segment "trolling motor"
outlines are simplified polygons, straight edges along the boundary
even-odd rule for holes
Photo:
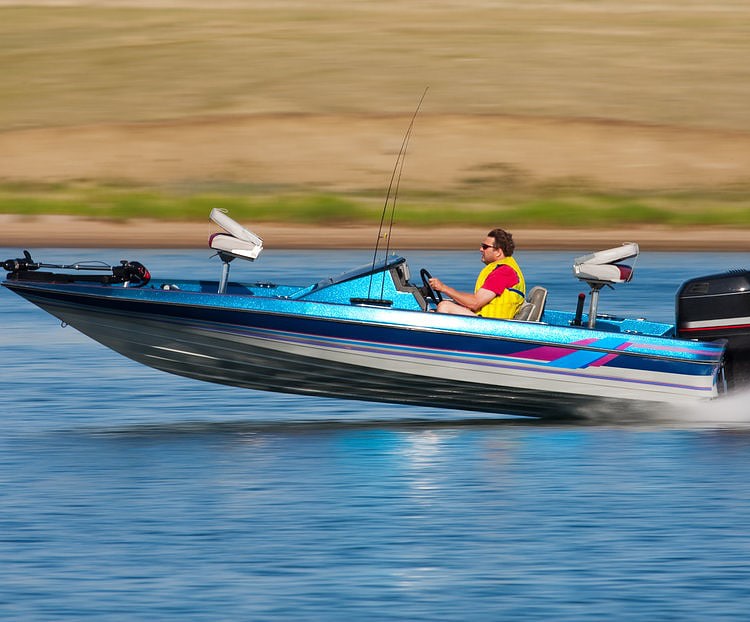
[[[121,260],[119,266],[111,266],[98,262],[67,264],[51,264],[33,261],[29,250],[23,250],[24,257],[6,260],[2,262],[2,268],[8,272],[7,280],[30,280],[40,282],[58,282],[69,283],[82,281],[109,284],[121,284],[125,287],[142,287],[148,283],[151,277],[147,268],[141,262]],[[45,268],[80,271],[110,271],[112,274],[96,275],[81,275],[46,272],[39,272],[39,268]]]
[[[147,284],[150,280],[151,276],[147,268],[140,262],[121,260],[120,265],[112,267],[113,278],[113,282],[122,282],[126,287],[130,286],[135,287],[141,287]]]
[[[37,270],[41,265],[33,262],[30,252],[27,250],[23,250],[24,258],[9,259],[4,261],[2,265],[5,270],[12,273],[16,272]]]

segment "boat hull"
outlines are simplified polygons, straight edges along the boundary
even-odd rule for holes
[[[275,311],[264,308],[226,308],[202,301],[188,304],[184,295],[165,302],[151,292],[100,294],[89,288],[17,283],[6,286],[93,339],[131,359],[160,370],[205,381],[267,391],[468,410],[529,417],[560,418],[618,412],[618,419],[654,406],[675,405],[716,396],[717,357],[702,362],[681,355],[671,360],[661,351],[653,357],[626,353],[621,345],[592,346],[590,337],[585,345],[552,344],[532,336],[513,338],[471,334],[451,328],[450,320],[439,317],[438,327],[425,325],[424,318],[435,314],[382,310],[364,311],[361,319],[319,315]],[[396,312],[400,322],[393,323],[383,320]]]

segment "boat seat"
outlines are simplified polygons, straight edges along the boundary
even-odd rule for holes
[[[639,247],[637,243],[629,242],[616,247],[592,253],[576,258],[573,265],[573,271],[575,276],[589,285],[591,289],[589,311],[588,328],[595,328],[600,290],[606,286],[611,287],[615,284],[628,283],[633,279],[633,268],[620,262],[630,259],[636,260],[639,254]]]
[[[225,263],[237,258],[254,261],[263,250],[263,240],[255,234],[240,225],[226,214],[224,210],[213,208],[210,213],[210,219],[222,228],[226,232],[212,234],[209,238],[209,247],[217,251]]]
[[[534,305],[534,309],[527,320],[536,322],[541,321],[545,308],[548,292],[546,288],[539,286],[533,286],[527,296],[527,301]]]
[[[230,261],[235,258],[240,258],[252,261],[257,258],[262,250],[262,245],[259,245],[254,242],[246,241],[224,233],[215,233],[209,237],[209,248],[216,250]]]
[[[529,292],[525,300],[517,312],[513,319],[518,320],[532,322],[539,322],[543,315],[546,304],[547,294],[547,289],[540,286],[534,286]]]
[[[529,317],[534,309],[533,303],[528,302],[524,301],[518,310],[513,318],[515,320],[528,321]]]
[[[591,286],[600,289],[606,285],[630,282],[633,276],[633,267],[619,263],[628,259],[637,259],[639,252],[638,243],[623,243],[621,246],[600,251],[576,258],[573,266],[574,274],[577,278],[586,282]]]

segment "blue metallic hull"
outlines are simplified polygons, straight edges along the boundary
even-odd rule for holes
[[[625,412],[654,403],[676,405],[717,397],[724,345],[676,339],[668,335],[670,327],[645,323],[623,327],[602,320],[600,329],[570,326],[569,316],[550,311],[542,322],[522,322],[442,315],[423,311],[418,293],[404,286],[407,278],[397,273],[395,260],[375,273],[391,305],[383,306],[355,301],[371,299],[372,273],[363,270],[305,288],[259,284],[231,283],[226,293],[218,294],[216,283],[154,281],[149,287],[133,288],[84,283],[6,281],[4,285],[107,347],[148,366],[190,378],[260,390],[394,403],[434,406],[533,417],[571,417],[597,412]]]

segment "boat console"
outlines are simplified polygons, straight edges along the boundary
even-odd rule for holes
[[[242,226],[227,215],[225,211],[213,207],[210,213],[210,219],[222,228],[227,233],[216,233],[211,235],[209,239],[209,247],[217,251],[223,263],[221,279],[219,284],[218,293],[225,293],[229,274],[229,264],[233,259],[238,258],[253,261],[259,256],[263,248],[263,243],[262,239]]]
[[[595,325],[599,294],[600,290],[605,286],[621,283],[628,283],[633,277],[633,267],[619,263],[629,259],[636,259],[639,253],[639,247],[637,243],[628,242],[618,247],[611,248],[581,256],[575,259],[573,266],[574,275],[579,279],[587,283],[591,289],[590,296],[590,306],[588,320],[588,327],[592,329]]]

